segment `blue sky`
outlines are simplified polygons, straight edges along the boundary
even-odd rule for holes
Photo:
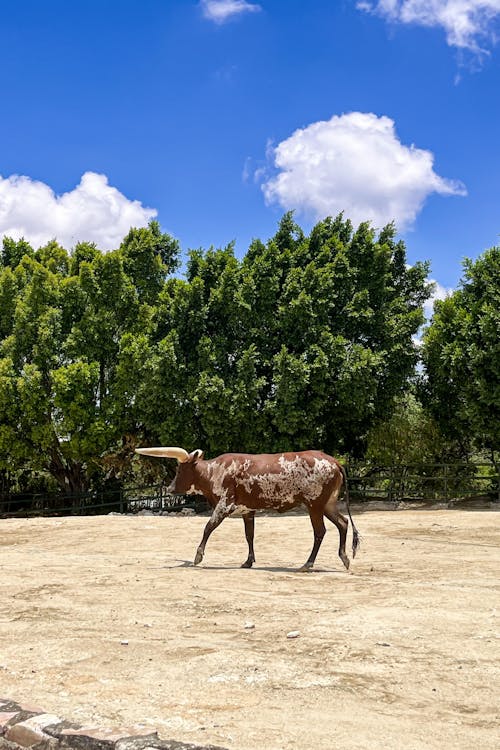
[[[54,235],[68,248],[80,239],[92,239],[105,249],[115,246],[131,224],[144,224],[153,216],[188,249],[236,242],[237,254],[243,255],[253,237],[270,238],[284,210],[295,209],[298,222],[308,231],[318,218],[343,210],[356,222],[370,218],[376,227],[394,218],[407,245],[409,261],[430,259],[432,276],[443,288],[455,287],[461,275],[461,260],[500,242],[500,45],[494,43],[500,28],[500,0],[307,0],[98,0],[2,0],[0,24],[0,70],[2,115],[0,119],[0,234],[23,235],[37,246]]]

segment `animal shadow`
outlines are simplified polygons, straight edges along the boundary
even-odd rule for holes
[[[332,569],[321,567],[310,569],[306,571],[301,571],[299,566],[267,566],[254,564],[251,570],[276,573],[295,573],[308,576],[318,574],[338,574],[345,573],[345,571]],[[228,570],[244,570],[239,564],[229,565],[202,564],[195,567],[191,560],[176,560],[177,565],[167,565],[162,567],[169,568],[184,568],[191,567],[201,571],[206,570],[215,570],[219,571]]]

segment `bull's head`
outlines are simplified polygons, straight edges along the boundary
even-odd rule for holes
[[[134,452],[144,455],[156,457],[171,458],[177,459],[178,465],[176,476],[166,491],[176,494],[194,494],[203,492],[199,486],[199,473],[196,466],[197,462],[203,459],[203,451],[198,449],[190,453],[179,447],[153,447],[149,448],[137,448]]]

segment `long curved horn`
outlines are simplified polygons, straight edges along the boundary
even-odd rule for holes
[[[187,461],[189,457],[189,453],[185,450],[179,447],[152,447],[150,448],[139,448],[135,449],[136,453],[143,455],[158,457],[176,458],[179,463]]]

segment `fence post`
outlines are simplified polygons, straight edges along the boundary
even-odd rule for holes
[[[447,502],[448,500],[448,466],[446,463],[444,466],[444,472],[443,476],[444,480],[444,498]]]

